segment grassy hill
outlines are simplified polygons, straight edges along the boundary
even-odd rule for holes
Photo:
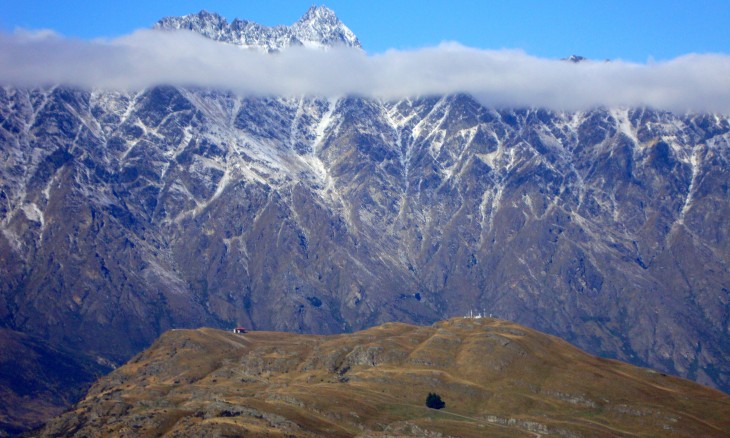
[[[320,336],[272,332],[255,332],[239,335],[212,329],[178,330],[165,333],[150,348],[98,382],[75,408],[51,421],[39,434],[43,436],[71,435],[104,436],[233,436],[237,435],[296,436],[551,436],[652,436],[725,437],[730,435],[730,396],[686,380],[587,354],[561,340],[503,320],[456,318],[426,327],[392,323],[352,334]],[[439,393],[446,405],[441,411],[427,408],[424,403],[429,392]]]

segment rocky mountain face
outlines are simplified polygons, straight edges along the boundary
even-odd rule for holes
[[[716,114],[673,114],[644,108],[601,108],[584,112],[489,108],[464,94],[385,101],[361,98],[243,97],[222,91],[161,86],[131,93],[56,87],[33,89],[0,87],[0,324],[94,358],[103,365],[120,364],[172,327],[237,326],[298,332],[335,333],[353,331],[389,321],[424,323],[477,310],[555,334],[595,354],[626,360],[730,391],[730,171],[730,118]],[[161,28],[190,28],[212,38],[276,50],[298,41],[329,45],[344,26],[328,21],[328,11],[315,8],[291,28],[264,28],[203,13],[159,22]],[[234,29],[255,29],[233,38]],[[319,35],[308,40],[304,29]]]
[[[730,429],[730,395],[684,380],[615,361],[593,357],[556,338],[501,320],[456,318],[427,327],[393,323],[348,335],[320,336],[267,332],[239,335],[212,329],[170,331],[162,336],[153,346],[95,384],[84,400],[45,426],[38,436],[229,436],[366,437],[389,436],[532,437],[536,436],[591,437],[639,436],[692,437],[725,437]],[[428,394],[434,392],[446,403],[439,412],[424,405]]]

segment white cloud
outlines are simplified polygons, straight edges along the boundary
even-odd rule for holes
[[[664,62],[641,64],[619,61],[574,63],[533,57],[521,51],[473,49],[453,43],[413,51],[389,51],[382,54],[368,55],[358,50],[342,48],[325,51],[300,48],[292,48],[274,56],[215,42],[192,33],[140,30],[130,35],[112,40],[87,41],[64,38],[51,32],[0,34],[0,84],[18,86],[61,84],[83,87],[119,89],[136,89],[161,84],[225,88],[243,94],[270,95],[339,95],[354,94],[385,99],[462,92],[471,94],[488,106],[536,106],[562,110],[586,109],[597,106],[647,106],[680,112],[699,111],[730,113],[730,55],[688,55]]]

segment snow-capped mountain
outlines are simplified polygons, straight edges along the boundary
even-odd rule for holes
[[[644,108],[610,108],[581,112],[488,108],[466,94],[390,101],[357,98],[251,98],[220,91],[162,86],[134,92],[48,88],[0,88],[0,319],[3,326],[97,358],[100,363],[119,364],[171,327],[243,325],[258,329],[332,333],[354,330],[393,320],[423,323],[478,310],[556,334],[593,353],[629,360],[730,391],[730,118],[718,114],[673,114]],[[358,44],[356,38],[326,8],[313,8],[294,26],[269,28],[238,20],[228,25],[219,15],[205,13],[160,21],[162,29],[190,29],[217,40],[276,51],[293,44]]]
[[[226,19],[217,14],[205,11],[180,17],[166,17],[157,22],[154,27],[163,30],[189,30],[214,40],[270,52],[276,52],[291,46],[299,46],[323,48],[340,45],[350,47],[360,47],[360,43],[352,31],[340,21],[332,10],[324,6],[312,6],[300,20],[290,26],[282,26],[268,27],[250,21],[235,19],[229,24]]]

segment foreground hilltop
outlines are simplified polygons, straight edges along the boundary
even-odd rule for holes
[[[730,396],[691,382],[612,360],[594,357],[559,339],[503,320],[456,318],[428,327],[391,323],[353,334],[326,336],[270,332],[256,332],[240,335],[213,329],[170,331],[125,365],[96,383],[82,402],[41,429],[39,436],[227,436],[231,435],[360,436],[410,435],[427,436],[618,436],[650,435],[673,436],[726,436],[730,430]],[[442,411],[425,408],[425,398],[431,391],[439,394],[447,405]]]

